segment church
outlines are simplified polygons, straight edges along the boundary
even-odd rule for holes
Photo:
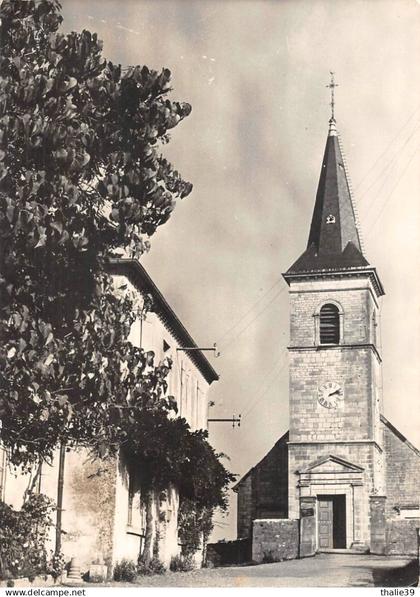
[[[238,495],[238,538],[252,538],[252,559],[263,562],[268,553],[272,560],[310,555],[323,550],[338,549],[387,554],[417,554],[417,529],[420,525],[419,495],[420,453],[385,417],[383,411],[379,314],[384,289],[378,272],[367,260],[361,243],[359,226],[333,111],[329,128],[306,250],[282,276],[289,287],[290,305],[289,384],[290,427],[264,458],[242,477],[234,489]]]

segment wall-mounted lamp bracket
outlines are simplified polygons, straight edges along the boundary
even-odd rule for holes
[[[220,351],[218,351],[216,343],[214,343],[213,347],[195,347],[197,346],[191,347],[177,347],[176,350],[179,351],[189,352],[190,351],[213,351],[216,358],[220,356]]]

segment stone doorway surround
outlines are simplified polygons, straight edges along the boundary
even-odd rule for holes
[[[364,469],[343,459],[333,455],[328,455],[314,462],[305,468],[298,471],[299,478],[298,482],[299,500],[310,497],[315,498],[315,508],[318,509],[318,496],[333,495],[344,495],[346,507],[346,549],[363,545],[368,541],[367,535],[368,530],[369,504],[365,498]],[[319,549],[318,510],[315,511],[315,541],[316,549]]]

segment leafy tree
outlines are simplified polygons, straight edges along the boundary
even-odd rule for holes
[[[166,68],[159,72],[138,66],[125,69],[103,58],[101,42],[90,32],[62,34],[59,29],[62,19],[58,0],[3,0],[0,6],[0,332],[0,402],[1,438],[14,464],[29,468],[43,460],[50,461],[57,446],[89,446],[100,458],[122,451],[142,476],[141,484],[149,503],[153,493],[173,482],[179,487],[182,496],[197,503],[198,508],[226,507],[224,491],[232,479],[201,432],[192,433],[184,419],[174,418],[174,401],[166,396],[166,377],[171,364],[168,360],[156,365],[153,353],[134,347],[127,339],[133,321],[144,314],[145,306],[121,288],[116,290],[106,270],[107,259],[122,250],[136,258],[149,248],[149,238],[170,216],[177,198],[186,198],[192,188],[160,153],[161,145],[170,141],[168,132],[191,113],[190,105],[169,100],[171,72]]]
[[[0,418],[3,424],[2,441],[9,448],[12,462],[30,465],[39,458],[49,459],[60,441],[69,445],[94,443],[102,456],[118,440],[118,424],[131,389],[139,384],[142,392],[157,398],[165,391],[164,376],[168,367],[154,367],[153,356],[127,343],[128,330],[139,311],[130,296],[113,294],[111,279],[104,270],[104,263],[118,248],[138,257],[149,245],[149,238],[169,217],[177,198],[184,198],[192,189],[160,154],[159,147],[169,139],[167,132],[190,113],[190,105],[168,100],[171,73],[166,68],[159,73],[144,66],[125,69],[102,58],[102,43],[90,32],[63,34],[58,31],[62,19],[58,0],[4,0],[0,7],[0,336]]]
[[[139,485],[145,498],[146,514],[145,544],[143,556],[147,564],[152,552],[151,546],[153,526],[152,506],[159,493],[172,484],[178,488],[181,504],[189,504],[189,512],[194,511],[194,519],[198,524],[197,529],[200,537],[190,540],[187,530],[184,534],[190,552],[194,552],[198,547],[203,534],[207,540],[211,530],[211,515],[216,508],[227,510],[226,487],[236,479],[220,461],[221,454],[217,454],[214,449],[207,441],[208,435],[207,431],[201,430],[193,432],[184,418],[175,418],[167,416],[173,407],[170,399],[156,402],[145,402],[143,397],[139,396],[139,400],[144,401],[139,408],[142,417],[133,418],[131,427],[127,426],[123,449],[126,460],[130,470],[138,472]],[[183,528],[192,525],[185,514],[187,510],[185,505],[181,510],[179,521],[185,521]]]

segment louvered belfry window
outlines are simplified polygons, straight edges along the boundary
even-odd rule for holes
[[[324,304],[320,311],[320,344],[339,344],[340,338],[340,331],[339,310],[335,304]]]

